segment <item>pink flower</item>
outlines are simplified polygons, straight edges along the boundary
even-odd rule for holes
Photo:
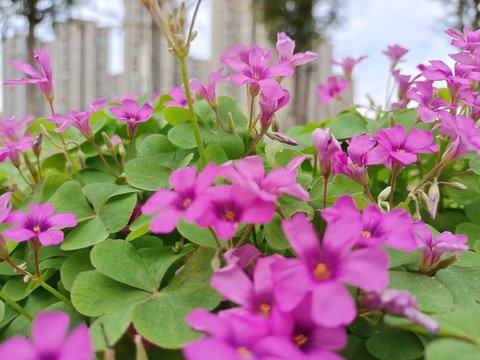
[[[170,180],[173,190],[161,189],[154,193],[146,202],[141,209],[144,214],[158,213],[152,220],[150,226],[150,230],[155,233],[168,233],[174,230],[181,216],[188,222],[193,222],[203,215],[202,211],[195,211],[194,205],[197,200],[213,183],[217,178],[218,174],[218,170],[215,164],[209,163],[197,178],[197,168],[193,166],[175,171],[171,176]]]
[[[261,199],[267,201],[273,201],[277,199],[280,194],[285,193],[305,200],[309,200],[309,194],[305,191],[301,185],[296,182],[296,174],[281,167],[274,168],[269,174],[265,174],[263,162],[260,156],[248,156],[234,163],[230,162],[223,164],[220,168],[220,174],[232,183],[248,189]]]
[[[30,204],[29,206],[30,216],[22,211],[13,211],[5,218],[4,223],[11,223],[19,225],[18,227],[12,227],[3,231],[3,235],[14,241],[20,242],[30,240],[35,238],[44,246],[59,244],[63,241],[64,235],[62,231],[54,228],[59,227],[73,227],[77,225],[77,220],[74,214],[66,213],[61,213],[53,215],[55,209],[53,204],[34,205]]]
[[[438,113],[439,108],[443,107],[450,108],[456,108],[459,106],[456,104],[452,105],[446,101],[440,98],[433,98],[433,92],[434,90],[431,82],[417,82],[415,90],[414,88],[409,89],[406,95],[409,99],[413,100],[419,103],[420,105],[417,109],[418,116],[422,122],[427,123],[435,122],[438,118],[439,114]]]
[[[164,105],[166,107],[179,107],[188,108],[188,105],[186,97],[184,91],[183,85],[180,87],[173,87],[168,93],[173,100],[165,102]],[[194,94],[192,94],[192,103],[194,103]]]
[[[40,50],[34,50],[34,57],[40,67],[40,74],[29,64],[25,62],[10,60],[11,64],[17,69],[33,77],[30,79],[21,78],[20,80],[8,80],[4,82],[4,86],[32,83],[37,84],[45,97],[50,103],[54,97],[53,90],[52,73],[53,73],[52,69],[49,49],[44,49]]]
[[[294,309],[307,297],[312,296],[311,318],[318,325],[329,327],[335,327],[351,323],[356,315],[356,305],[349,292],[342,284],[346,283],[367,290],[378,290],[388,285],[388,257],[382,249],[373,247],[351,251],[361,230],[362,224],[358,219],[347,214],[332,227],[328,226],[322,241],[320,242],[312,225],[303,213],[296,213],[291,220],[282,221],[282,227],[298,258],[288,258],[280,260],[271,265],[275,283],[274,288],[276,302],[282,311],[290,312]]]
[[[117,120],[124,121],[127,123],[127,131],[130,138],[134,135],[139,124],[139,123],[148,121],[152,116],[154,110],[152,106],[147,103],[143,104],[141,110],[137,101],[128,99],[124,99],[122,102],[123,109],[119,107],[111,107],[110,111],[117,116]]]
[[[286,61],[290,62],[293,67],[305,64],[314,60],[319,56],[312,52],[308,51],[305,53],[293,53],[295,48],[295,42],[283,32],[277,34],[277,39],[276,48],[279,54],[279,61]]]
[[[342,152],[340,144],[330,132],[329,128],[325,129],[317,128],[312,133],[313,142],[316,148],[318,153],[317,157],[321,174],[327,179],[332,170],[332,166],[334,155],[338,152]]]
[[[451,42],[452,46],[458,47],[473,53],[477,49],[480,42],[480,30],[471,31],[466,27],[463,28],[464,37],[454,29],[449,29],[444,32],[453,38]]]
[[[33,322],[31,341],[22,336],[15,336],[9,339],[0,345],[0,359],[30,360],[39,359],[74,360],[92,360],[95,356],[92,339],[85,324],[79,325],[67,336],[70,320],[67,314],[60,312],[43,312],[36,316]]]
[[[344,77],[349,81],[351,80],[352,74],[352,73],[354,66],[364,59],[368,57],[366,56],[362,56],[356,59],[355,59],[351,57],[347,57],[342,59],[340,63],[332,59],[328,62],[334,65],[338,65],[342,67],[344,73]]]
[[[321,84],[318,86],[317,93],[321,101],[326,103],[330,102],[333,98],[339,98],[341,94],[348,86],[348,80],[345,78],[338,80],[336,76],[330,76],[327,80],[327,85]]]
[[[76,128],[88,139],[93,141],[94,134],[93,133],[90,124],[90,118],[93,114],[95,112],[106,105],[109,101],[107,99],[97,98],[92,105],[90,105],[88,110],[84,112],[71,111],[68,117],[64,115],[58,113],[54,114],[45,120],[58,124],[62,125],[56,129],[55,128],[55,132],[59,133],[71,126]]]
[[[437,144],[430,145],[434,138],[430,132],[414,128],[410,130],[408,134],[405,134],[405,130],[402,125],[398,125],[392,128],[389,128],[376,132],[377,139],[378,143],[382,146],[386,156],[383,162],[388,168],[400,167],[396,170],[401,170],[402,167],[417,161],[417,153],[429,153],[436,152],[438,148]]]
[[[275,64],[268,66],[268,62],[274,52],[264,50],[259,47],[255,46],[248,51],[248,64],[236,58],[230,57],[224,59],[224,62],[235,71],[243,73],[241,74],[233,74],[231,77],[232,81],[240,85],[247,83],[251,86],[253,92],[256,94],[260,91],[265,96],[273,100],[277,100],[284,96],[283,89],[274,77],[277,76],[291,76],[294,72],[291,64],[287,61],[281,61]]]
[[[12,163],[16,166],[20,165],[20,160],[19,156],[21,151],[25,151],[32,147],[32,142],[34,139],[31,134],[26,134],[21,140],[13,142],[5,142],[3,147],[0,146],[0,162],[4,161],[8,157]]]
[[[431,318],[427,316],[417,309],[416,299],[407,291],[392,289],[386,289],[376,292],[368,292],[363,297],[363,303],[368,309],[375,310],[385,309],[389,313],[402,316],[421,326],[434,333],[438,333],[439,329],[439,324]]]
[[[193,78],[189,81],[189,85],[192,91],[201,95],[213,109],[218,107],[216,96],[215,88],[218,83],[229,81],[229,77],[222,75],[223,67],[214,72],[208,75],[207,83],[205,87],[199,79]]]
[[[290,93],[284,89],[284,96],[278,99],[274,100],[263,95],[263,93],[260,97],[259,105],[260,107],[260,121],[263,129],[268,129],[270,126],[274,117],[275,113],[290,102]]]
[[[334,175],[343,174],[363,186],[368,184],[369,180],[368,174],[366,166],[376,164],[382,163],[382,157],[377,157],[374,148],[377,142],[372,136],[368,135],[358,136],[360,135],[354,135],[349,142],[349,145],[347,149],[349,156],[343,152],[335,152],[332,167],[332,171]]]
[[[417,234],[417,238],[424,248],[420,261],[419,266],[420,271],[426,272],[438,263],[445,252],[461,252],[468,251],[469,247],[465,244],[468,240],[466,235],[460,234],[457,235],[447,231],[442,232],[436,239],[433,239],[433,235],[429,228],[421,221],[414,223],[414,230]]]
[[[15,116],[0,121],[0,141],[12,141],[14,142],[19,140],[24,137],[27,126],[30,122],[34,120],[35,117],[32,115],[25,115],[21,120],[17,120]]]
[[[213,227],[220,238],[225,239],[231,239],[235,234],[239,223],[258,224],[265,224],[272,220],[275,210],[275,204],[271,201],[266,201],[256,196],[251,190],[235,185],[219,185],[208,189],[204,191],[204,196],[200,196],[196,202],[190,205],[195,213],[203,215],[195,220],[197,224],[202,227]]]
[[[390,58],[392,62],[391,69],[394,69],[399,62],[404,61],[400,59],[408,52],[408,50],[398,45],[394,45],[392,46],[388,46],[386,51],[381,52],[386,55]]]

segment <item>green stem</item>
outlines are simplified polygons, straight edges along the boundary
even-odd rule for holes
[[[84,186],[85,184],[75,165],[74,165],[72,160],[68,151],[67,145],[63,136],[61,133],[58,133],[60,139],[62,143],[65,157],[72,165],[72,169],[73,173],[76,177],[81,185]],[[60,127],[58,126],[60,125],[56,124],[57,127]]]
[[[218,248],[221,250],[222,250],[222,246],[219,241],[218,237],[215,231],[212,227],[207,228],[209,229],[211,233],[214,238]]]
[[[427,173],[419,183],[409,194],[410,195],[411,194],[415,195],[417,192],[430,177],[437,171],[441,172],[441,171],[443,168],[444,164],[441,162],[440,162],[431,170]],[[410,202],[410,198],[409,195],[405,201],[406,205],[407,204]]]
[[[15,165],[15,166],[17,169],[19,173],[22,178],[26,183],[32,190],[33,191],[35,191],[35,188],[33,184],[29,181],[26,178],[21,170],[19,166]]]
[[[22,307],[7,295],[4,292],[0,291],[0,298],[1,298],[7,303],[10,305],[20,313],[25,316],[28,320],[32,321],[33,319],[32,315],[30,314]]]
[[[45,289],[60,300],[64,302],[68,305],[75,309],[75,308],[72,303],[72,302],[59,292],[55,289],[42,280],[41,279],[37,279],[36,282]]]
[[[249,224],[248,228],[242,236],[242,237],[238,242],[235,247],[238,248],[243,244],[254,225],[255,224]]]
[[[218,107],[215,106],[214,109],[214,111],[219,122],[222,129],[222,130],[225,129],[222,121],[218,111]]]
[[[389,202],[390,206],[390,209],[393,209],[393,198],[395,182],[397,175],[394,173],[392,173],[391,187],[390,194],[390,198]]]
[[[102,161],[105,165],[111,174],[118,180],[120,180],[119,176],[116,174],[110,166],[101,152],[101,151],[93,140],[89,140],[92,145],[95,149],[99,155]]]
[[[364,189],[368,197],[373,204],[377,204],[376,203],[367,185],[364,185]]]
[[[188,82],[188,77],[185,59],[185,55],[179,56],[178,57],[180,64],[181,71],[185,92],[187,102],[190,113],[191,121],[195,139],[199,153],[201,159],[203,163],[203,166],[206,166],[208,162],[207,158],[201,137],[199,127],[194,108],[193,107],[193,103],[191,98],[191,94]]]

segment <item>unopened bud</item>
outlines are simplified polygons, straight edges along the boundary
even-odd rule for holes
[[[68,174],[71,175],[73,171],[73,165],[71,161],[67,159],[65,166]]]
[[[190,37],[190,42],[192,41],[197,37],[198,33],[196,30],[194,31],[192,31]]]
[[[439,270],[444,269],[456,262],[459,258],[459,254],[455,254],[439,262],[437,266],[436,265],[435,270]]]
[[[2,259],[6,259],[9,255],[9,253],[8,248],[4,239],[2,235],[0,233],[0,258]]]
[[[106,146],[108,150],[112,151],[112,152],[114,151],[114,147],[112,143],[110,138],[106,132],[102,132],[101,134],[104,140]]]
[[[122,143],[121,141],[119,144],[119,150],[118,148],[119,155],[122,157],[120,158],[125,158],[126,154],[126,152],[125,148]]]
[[[185,3],[183,0],[179,8],[178,15],[178,22],[181,27],[185,26],[186,18]]]
[[[415,212],[412,216],[412,220],[415,222],[421,220],[421,217],[419,209],[419,205],[418,200],[416,196],[412,194],[409,194],[409,198],[414,201],[415,205]]]
[[[36,138],[34,143],[33,144],[32,148],[34,153],[36,157],[39,157],[41,152],[42,147],[40,146],[42,145],[43,133],[39,133]]]
[[[379,203],[388,199],[389,199],[391,188],[391,186],[389,186],[382,190],[378,196],[377,200],[378,202]]]
[[[79,147],[77,154],[78,160],[80,165],[82,169],[85,169],[86,167],[86,160],[85,155],[81,149]]]
[[[227,117],[228,115],[229,126],[229,130],[231,133],[235,133],[235,124],[233,119],[232,114],[231,112],[228,112]]]
[[[271,130],[275,132],[279,132],[280,130],[280,125],[279,121],[277,117],[274,117],[271,124]]]
[[[174,18],[173,13],[169,13],[168,18],[168,26],[171,33],[172,34],[176,34],[176,23]]]
[[[217,249],[217,250],[211,262],[211,266],[214,271],[216,271],[224,267],[228,264],[223,252],[221,249]]]
[[[468,188],[467,186],[461,183],[457,182],[439,182],[439,184],[443,184],[458,190],[467,190]]]
[[[430,187],[428,193],[429,206],[431,219],[434,220],[436,215],[438,205],[440,197],[440,194],[438,184],[436,180],[435,180]]]
[[[299,143],[293,139],[281,133],[277,132],[267,132],[266,135],[270,138],[274,140],[278,140],[278,141],[291,145],[295,145],[293,146],[299,145]]]
[[[425,210],[430,211],[430,208],[429,199],[427,195],[423,190],[419,190],[417,193],[417,195],[419,203]]]
[[[141,335],[140,334],[136,334],[134,337],[134,341],[136,350],[136,360],[148,360],[148,357],[145,348],[143,344],[143,340]]]

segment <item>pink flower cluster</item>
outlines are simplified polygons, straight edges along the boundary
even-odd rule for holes
[[[142,207],[142,212],[147,214],[159,212],[151,221],[150,230],[155,233],[167,233],[174,230],[180,217],[189,222],[193,222],[201,227],[214,229],[219,237],[225,239],[230,239],[234,236],[239,223],[251,223],[264,224],[270,222],[275,211],[275,201],[279,195],[284,193],[304,199],[309,199],[308,193],[295,181],[296,173],[279,167],[275,169],[266,175],[261,157],[257,156],[250,156],[236,162],[229,162],[218,166],[210,162],[197,177],[197,167],[191,167],[175,171],[170,179],[173,190],[161,189],[151,196]],[[231,183],[211,186],[220,175]]]

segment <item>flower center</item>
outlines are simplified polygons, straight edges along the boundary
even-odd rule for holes
[[[237,350],[237,351],[241,356],[246,357],[250,357],[252,356],[252,352],[247,349],[248,348],[243,347],[239,347]]]
[[[307,337],[303,334],[297,334],[293,336],[292,339],[298,348],[300,348],[308,341],[308,337]]]
[[[39,226],[35,226],[33,229],[33,231],[37,233],[40,232],[40,227]]]
[[[353,167],[358,167],[360,165],[358,164],[353,164]]]
[[[193,201],[189,198],[186,198],[183,202],[182,204],[183,208],[187,208],[191,203]]]
[[[434,109],[434,106],[431,104],[429,104],[428,107],[430,109]]]
[[[259,80],[259,75],[255,74],[254,76],[253,74],[253,78],[256,80]]]
[[[228,210],[226,211],[225,211],[222,217],[223,219],[224,220],[232,222],[235,222],[236,220],[236,218],[235,213],[229,210]]]
[[[314,270],[314,275],[317,280],[325,280],[329,278],[330,278],[331,274],[325,263],[319,263]]]
[[[366,238],[370,238],[372,236],[371,232],[367,231],[363,231],[362,233],[362,237]]]
[[[405,150],[403,149],[398,149],[395,151],[400,152],[405,152]]]
[[[135,122],[137,120],[133,117],[132,117],[128,120],[131,122]]]
[[[259,315],[265,316],[266,318],[270,314],[271,308],[272,307],[268,304],[261,304],[259,307]]]

